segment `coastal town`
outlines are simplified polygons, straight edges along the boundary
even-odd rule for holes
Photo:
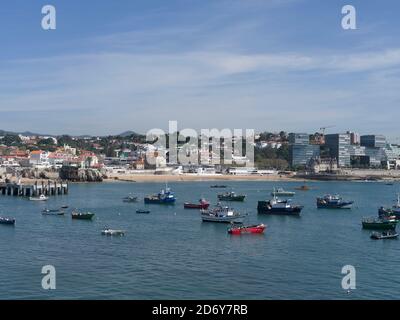
[[[27,133],[0,132],[0,181],[16,182],[21,180],[38,179],[67,180],[76,182],[113,180],[140,181],[186,180],[209,179],[257,179],[261,180],[314,179],[328,180],[333,179],[343,180],[360,179],[400,179],[400,145],[389,143],[383,135],[362,135],[352,132],[325,134],[325,127],[318,132],[313,134],[303,133],[287,133],[283,131],[276,133],[264,132],[255,134],[253,141],[254,153],[254,161],[249,166],[250,160],[246,154],[232,154],[229,161],[223,160],[214,163],[215,151],[207,146],[199,156],[203,160],[201,163],[185,164],[170,161],[168,151],[146,141],[146,136],[131,131],[113,136],[83,136],[75,137],[66,135],[56,136]],[[155,159],[155,164],[148,161],[149,154]],[[221,148],[221,153],[226,152],[226,148]],[[178,150],[183,145],[177,145]]]

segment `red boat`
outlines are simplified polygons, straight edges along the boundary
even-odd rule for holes
[[[231,234],[236,235],[253,233],[254,234],[259,234],[263,233],[266,228],[266,225],[262,224],[258,224],[260,225],[256,225],[232,227],[228,229],[228,233]]]
[[[187,209],[208,209],[210,203],[204,199],[200,199],[198,204],[190,203],[184,203],[184,208]]]

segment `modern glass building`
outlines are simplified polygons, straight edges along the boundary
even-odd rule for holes
[[[385,148],[387,143],[386,144],[386,140],[385,136],[381,135],[362,135],[360,140],[361,142],[361,146],[363,146],[371,148]]]
[[[337,159],[338,165],[340,167],[358,166],[360,165],[370,167],[380,167],[384,161],[389,161],[395,159],[396,157],[393,151],[387,145],[385,136],[379,135],[367,135],[361,136],[361,145],[357,145],[351,144],[351,137],[349,133],[344,134],[330,134],[325,136],[325,141],[326,145],[329,149],[330,156]]]
[[[290,133],[289,136],[289,142],[290,144],[294,144],[305,145],[310,144],[310,138],[309,134],[305,133]]]
[[[301,166],[305,166],[309,163],[311,159],[320,156],[320,146],[316,145],[310,144],[309,134],[305,133],[289,133],[289,149],[290,163],[292,167]]]
[[[342,134],[331,134],[325,135],[325,144],[329,149],[329,153],[331,158],[337,159],[337,163],[339,167],[346,167],[351,165],[350,156],[350,149],[349,151],[351,145],[350,140],[350,134],[346,133]]]
[[[346,133],[330,134],[324,135],[325,144],[322,149],[326,149],[326,156],[328,156],[332,159],[336,159],[338,167],[380,167],[386,162],[399,159],[400,155],[400,147],[387,144],[385,136],[381,135],[364,135],[360,137],[361,142],[358,146],[352,139],[351,132]],[[321,153],[321,145],[310,144],[309,134],[303,133],[291,133],[289,136],[290,163],[292,167],[301,166],[307,166],[312,158],[320,157]]]

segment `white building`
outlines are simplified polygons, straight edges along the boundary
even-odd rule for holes
[[[36,151],[32,151],[29,156],[29,161],[30,165],[37,167],[50,167],[51,165],[49,162],[49,153],[45,151],[39,150],[34,150]]]

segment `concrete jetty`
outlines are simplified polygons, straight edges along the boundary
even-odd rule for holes
[[[33,183],[0,183],[0,195],[16,196],[35,197],[42,195],[51,196],[59,195],[68,194],[68,182],[52,181],[36,181]]]

